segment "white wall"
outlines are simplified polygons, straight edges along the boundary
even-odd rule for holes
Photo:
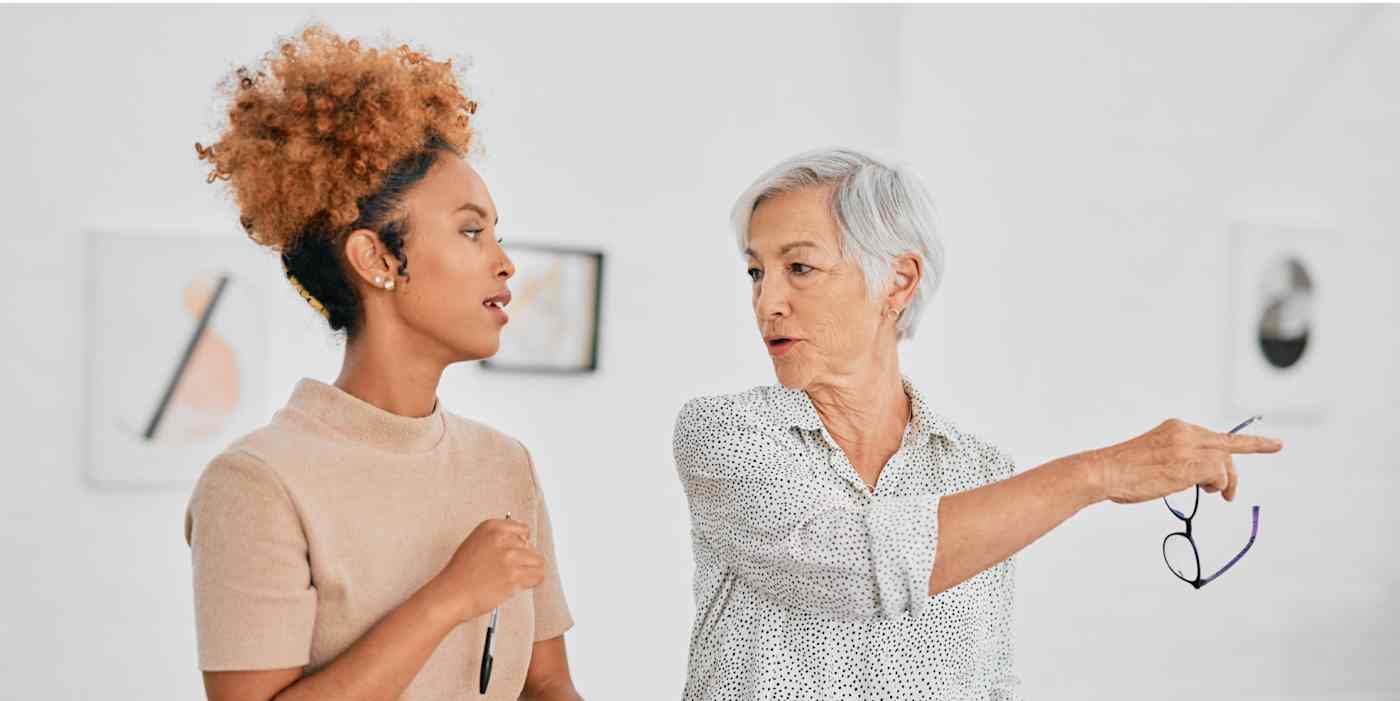
[[[1172,415],[1223,429],[1241,418],[1224,412],[1227,347],[1227,233],[1235,221],[1282,221],[1334,228],[1346,268],[1331,280],[1318,314],[1336,338],[1313,360],[1333,368],[1334,410],[1316,426],[1265,420],[1258,432],[1284,437],[1288,450],[1275,458],[1241,458],[1242,487],[1234,506],[1211,500],[1197,525],[1205,559],[1223,563],[1248,535],[1248,504],[1261,504],[1260,540],[1235,570],[1199,592],[1176,582],[1160,562],[1160,541],[1179,524],[1159,504],[1097,506],[1025,551],[1018,580],[1020,668],[1034,698],[1346,698],[1393,698],[1400,690],[1395,627],[1400,621],[1395,510],[1400,331],[1395,327],[1400,269],[1400,170],[1400,81],[1400,12],[1340,7],[910,8],[900,21],[904,151],[926,174],[940,205],[951,251],[941,324],[947,406],[1011,450],[1024,466],[1134,436]]]
[[[580,624],[569,637],[577,680],[591,698],[667,698],[679,695],[691,617],[688,518],[669,458],[673,413],[685,398],[768,381],[724,219],[730,200],[760,169],[801,148],[837,143],[907,154],[932,186],[952,248],[949,281],[905,361],[952,415],[1010,448],[1024,465],[1134,435],[1169,415],[1222,424],[1224,230],[1238,216],[1296,216],[1335,225],[1356,269],[1332,295],[1347,358],[1337,378],[1338,409],[1317,427],[1272,426],[1290,442],[1286,456],[1246,463],[1241,502],[1264,504],[1260,541],[1241,568],[1199,593],[1173,584],[1155,550],[1171,520],[1156,507],[1095,507],[1030,549],[1021,565],[1020,656],[1031,698],[1166,697],[1199,683],[1204,697],[1369,694],[1400,688],[1392,627],[1400,621],[1393,550],[1397,392],[1396,334],[1397,206],[1397,12],[1363,16],[1353,8],[644,8],[7,8],[0,10],[0,54],[9,106],[0,113],[0,188],[6,207],[2,366],[7,478],[0,528],[3,689],[17,698],[186,698],[198,696],[187,553],[180,532],[185,492],[97,493],[81,480],[81,230],[92,225],[238,233],[231,206],[205,184],[191,144],[214,133],[214,82],[308,18],[323,18],[345,34],[406,37],[433,50],[470,54],[485,152],[480,164],[502,212],[507,238],[603,246],[608,255],[601,372],[585,379],[493,375],[468,366],[448,370],[441,395],[455,412],[486,419],[532,445],[555,513],[564,578]],[[340,351],[289,291],[275,308],[271,390],[278,403],[298,376],[334,377]],[[1200,528],[1234,544],[1242,506],[1212,507]],[[1170,661],[1182,688],[1161,682]]]
[[[0,281],[5,298],[3,343],[7,478],[1,536],[7,575],[0,579],[3,696],[30,698],[190,698],[198,695],[188,557],[180,529],[187,491],[106,494],[84,486],[80,461],[81,230],[88,226],[202,230],[240,237],[233,208],[205,183],[192,144],[215,133],[214,84],[238,62],[251,61],[308,18],[323,18],[344,34],[376,37],[387,31],[437,51],[468,54],[474,62],[467,79],[480,97],[481,167],[502,213],[501,234],[509,239],[599,245],[608,252],[601,372],[586,379],[492,375],[472,366],[453,368],[440,391],[451,410],[487,420],[527,441],[536,456],[554,513],[563,577],[579,623],[569,637],[576,678],[592,698],[666,698],[680,694],[691,615],[688,516],[669,453],[674,413],[689,396],[765,382],[770,372],[747,311],[747,286],[725,225],[729,202],[761,168],[798,149],[831,142],[890,149],[895,140],[894,81],[880,79],[895,61],[893,10],[868,8],[272,8],[204,8],[6,8],[0,12],[0,65],[6,66],[6,97],[18,100],[0,115],[7,230],[1,244],[11,265]],[[279,405],[298,376],[334,378],[340,355],[313,314],[289,291],[275,311],[270,391]]]

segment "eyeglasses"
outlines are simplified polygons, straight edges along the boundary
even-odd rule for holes
[[[1185,525],[1183,531],[1172,533],[1165,537],[1162,544],[1163,557],[1168,567],[1176,577],[1198,589],[1213,581],[1237,563],[1251,548],[1257,536],[1260,506],[1252,506],[1252,524],[1250,537],[1242,550],[1211,576],[1203,578],[1199,552],[1192,533],[1192,521],[1199,505],[1200,487],[1196,485],[1189,513],[1173,505],[1170,497],[1164,497],[1163,501],[1174,516],[1183,521]],[[1228,432],[1233,435],[1263,417],[1255,415]]]

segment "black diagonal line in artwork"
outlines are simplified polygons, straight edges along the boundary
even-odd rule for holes
[[[168,407],[174,392],[182,378],[194,351],[210,320],[230,279],[229,274],[221,274],[209,301],[199,319],[176,368],[163,393],[160,401],[148,424],[143,436],[146,441],[152,440]]]

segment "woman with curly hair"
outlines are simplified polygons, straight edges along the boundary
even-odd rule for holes
[[[279,252],[289,282],[346,340],[343,364],[333,385],[303,378],[269,424],[236,441],[209,463],[191,496],[184,529],[192,551],[199,660],[210,699],[388,699],[507,698],[578,699],[567,665],[563,635],[572,624],[556,567],[548,516],[529,454],[516,439],[445,411],[437,400],[438,381],[448,364],[489,357],[497,351],[514,268],[495,235],[498,213],[484,182],[466,160],[475,104],[464,96],[451,61],[436,61],[407,47],[372,49],[313,26],[251,68],[240,68],[233,76],[227,126],[213,146],[195,148],[212,167],[209,181],[226,180],[250,238]]]

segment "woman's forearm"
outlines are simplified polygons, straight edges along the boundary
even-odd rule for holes
[[[1094,453],[1082,453],[1056,460],[1002,481],[964,492],[945,496],[940,500],[938,536],[933,569],[929,581],[930,596],[953,587],[1016,553],[1082,509],[1101,500]]]
[[[583,701],[574,686],[568,664],[564,639],[562,635],[558,637],[536,642],[533,646],[520,701]]]
[[[205,680],[211,701],[300,701],[314,699],[358,700],[398,699],[450,631],[463,621],[475,619],[516,593],[536,586],[545,578],[546,560],[528,545],[530,530],[524,522],[488,518],[473,529],[441,572],[384,617],[342,653],[316,673],[303,677],[299,668],[254,671],[206,672]]]
[[[458,623],[446,602],[449,598],[436,589],[442,585],[434,579],[382,619],[348,649],[315,674],[302,678],[274,697],[279,701],[297,701],[317,699],[360,700],[397,699],[416,676],[443,639]]]
[[[582,697],[570,682],[561,682],[556,684],[550,685],[535,689],[526,688],[520,697],[520,701],[582,701]]]

